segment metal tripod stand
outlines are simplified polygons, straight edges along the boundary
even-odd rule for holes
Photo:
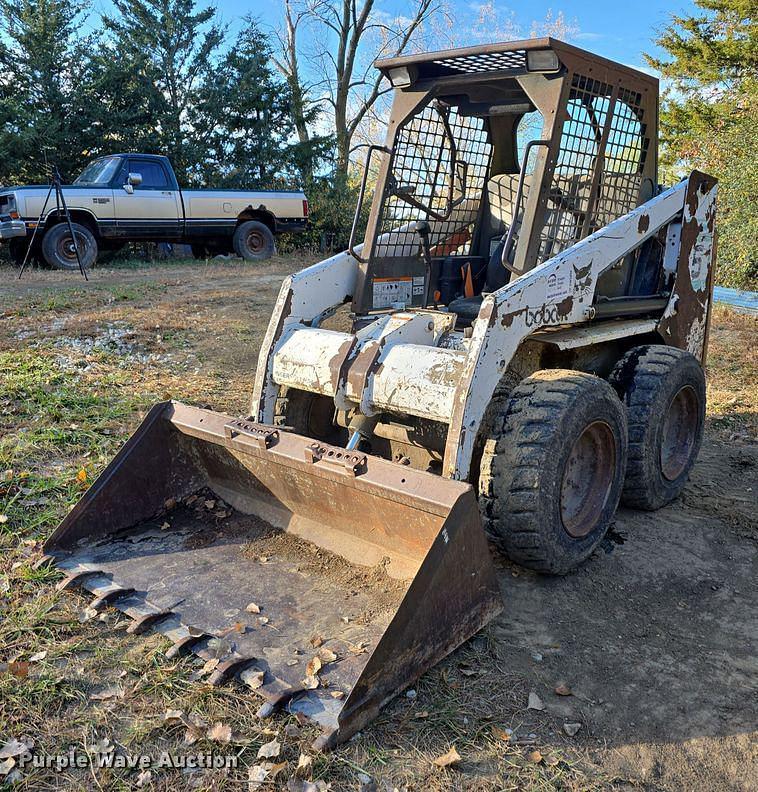
[[[59,218],[62,210],[66,219],[80,272],[84,279],[89,280],[82,262],[77,241],[61,184],[60,172],[57,165],[53,165],[50,186],[33,233],[32,238],[26,251],[18,277],[21,278],[29,259],[39,229],[42,225],[45,218],[45,213],[53,191],[55,191],[56,207],[56,213]]]

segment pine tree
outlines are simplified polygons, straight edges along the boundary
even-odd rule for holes
[[[718,216],[719,240],[719,283],[756,289],[758,285],[758,232],[755,209],[758,192],[758,170],[755,165],[758,137],[758,25],[754,0],[694,0],[702,13],[690,17],[676,16],[656,41],[670,56],[662,59],[648,57],[648,62],[673,82],[673,89],[665,95],[661,116],[662,164],[669,180],[692,166],[711,172],[720,180]]]
[[[199,141],[203,141],[206,155],[197,168],[198,177],[205,183],[234,188],[253,187],[270,187],[276,183],[292,178],[296,146],[292,142],[295,130],[289,109],[290,97],[286,84],[276,76],[271,65],[271,46],[256,21],[246,16],[242,29],[219,64],[206,70],[195,119],[193,125]]]
[[[143,80],[153,87],[148,97],[151,109],[152,139],[157,150],[170,156],[180,181],[187,180],[205,153],[198,147],[193,123],[202,88],[203,77],[218,59],[225,36],[224,28],[215,20],[215,10],[210,7],[198,8],[195,0],[113,0],[117,14],[103,18],[104,25],[110,36],[115,53],[120,60],[119,69],[128,72],[137,83]]]
[[[97,47],[97,35],[83,36],[79,33],[88,6],[76,0],[0,0],[0,68],[6,77],[0,84],[0,183],[45,182],[49,176],[48,164],[56,163],[64,176],[75,176],[89,156],[89,152],[98,134],[93,125],[97,111],[80,87],[86,80],[88,52]]]

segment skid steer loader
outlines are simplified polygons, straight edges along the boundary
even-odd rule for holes
[[[95,594],[94,608],[110,604],[133,618],[129,630],[158,629],[174,642],[169,654],[187,651],[218,660],[210,683],[237,677],[262,697],[261,716],[283,707],[322,726],[316,747],[329,748],[364,726],[390,698],[484,626],[503,607],[487,537],[519,564],[547,573],[564,574],[588,557],[603,537],[621,499],[632,508],[657,509],[679,494],[698,453],[704,422],[704,375],[713,271],[716,181],[700,172],[665,191],[657,185],[657,82],[655,78],[548,38],[399,57],[376,64],[395,89],[385,145],[370,145],[348,250],[285,279],[261,349],[249,414],[239,419],[175,402],[158,404],[48,541],[45,552],[67,573],[62,588],[76,584]],[[358,245],[358,221],[370,173],[377,177],[365,237]]]

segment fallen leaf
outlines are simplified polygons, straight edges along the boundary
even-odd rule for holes
[[[337,653],[326,647],[321,647],[318,651],[317,655],[321,662],[325,664],[337,661]]]
[[[108,686],[97,692],[90,694],[89,698],[92,700],[108,700],[114,698],[124,698],[124,689],[118,686]]]
[[[508,729],[504,729],[498,726],[494,725],[491,728],[491,732],[494,737],[499,740],[506,742],[510,741],[512,734],[512,730]]]
[[[563,696],[572,696],[572,690],[567,684],[561,683],[555,687],[554,691],[556,695]]]
[[[76,480],[81,484],[85,484],[88,478],[86,470],[82,468],[76,473]]]
[[[204,503],[205,508],[209,510],[213,510],[215,508],[216,502],[215,500],[205,500]]]
[[[169,498],[164,501],[164,507],[168,512],[176,507],[177,503],[176,499],[172,498]]]
[[[300,662],[296,659],[290,659],[286,661],[286,665],[289,666],[294,666],[298,664]]]
[[[249,783],[248,788],[251,790],[255,790],[261,787],[261,786],[265,781],[268,774],[268,769],[263,765],[254,765],[248,769],[248,781]]]
[[[572,737],[575,736],[581,727],[581,723],[573,722],[563,723],[563,730],[567,735]]]
[[[185,718],[183,710],[173,709],[165,711],[163,718],[164,722],[184,722]]]
[[[301,752],[295,772],[295,775],[302,778],[310,774],[313,763],[313,758]]]
[[[425,710],[419,712],[414,715],[414,718],[419,719],[425,719],[429,717],[429,712]]]
[[[8,516],[4,514],[0,514],[0,524],[4,524],[8,522]]]
[[[219,659],[215,658],[212,658],[205,662],[201,669],[201,674],[204,675],[210,674],[219,664]]]
[[[527,757],[529,761],[536,764],[541,762],[543,757],[539,750],[535,750],[530,752]]]
[[[559,761],[559,758],[553,755],[550,755],[544,758],[544,763],[548,766],[552,767],[558,765]]]
[[[447,767],[455,765],[461,761],[461,758],[454,745],[448,752],[439,756],[432,761],[437,767]]]
[[[318,674],[322,667],[322,662],[318,656],[314,656],[306,665],[306,672],[307,676],[314,676]]]
[[[253,689],[258,689],[264,684],[265,672],[261,671],[251,671],[245,675],[245,683]]]
[[[280,763],[272,764],[269,769],[269,779],[274,780],[279,773],[287,767],[287,762],[285,761]]]
[[[7,776],[14,768],[16,763],[14,758],[10,757],[0,762],[0,776]]]
[[[466,668],[460,668],[459,670],[462,675],[469,677],[474,676],[478,674],[478,671],[474,669]]]
[[[92,607],[88,606],[81,611],[78,618],[80,623],[84,623],[93,619],[98,616],[98,611]]]
[[[527,708],[537,710],[544,710],[545,706],[539,696],[535,692],[530,692],[528,697],[528,701]]]
[[[29,662],[25,661],[12,661],[7,664],[7,669],[10,674],[19,678],[27,678],[29,671]]]
[[[265,616],[259,616],[258,618],[258,622],[263,625],[265,625],[269,623],[269,618]]]
[[[247,605],[245,610],[250,613],[257,614],[261,612],[260,606],[253,602],[252,602]]]
[[[309,690],[318,688],[320,683],[318,676],[312,675],[307,675],[302,681],[303,687]]]
[[[342,699],[345,695],[343,691],[339,690],[335,690],[330,693],[331,697],[337,699]]]
[[[318,634],[314,634],[310,639],[310,644],[315,648],[319,648],[323,643],[323,638]]]
[[[152,772],[148,769],[147,769],[140,772],[137,777],[136,782],[136,787],[140,788],[147,784],[151,782],[152,778]]]
[[[237,622],[219,632],[219,637],[225,637],[235,632],[239,633],[243,633],[245,629],[245,624],[244,626],[241,622]]]
[[[281,745],[277,740],[273,740],[261,746],[257,754],[257,758],[274,758],[279,756]]]
[[[165,521],[161,524],[160,529],[162,530],[166,530],[170,528],[171,526],[169,522],[167,521]]]
[[[216,722],[208,731],[206,736],[210,740],[221,742],[231,742],[231,727],[220,722]]]
[[[26,742],[11,737],[0,750],[0,759],[6,759],[15,757],[26,753],[30,747]]]
[[[41,651],[34,654],[29,658],[29,662],[38,662],[44,659],[47,655],[47,651]]]

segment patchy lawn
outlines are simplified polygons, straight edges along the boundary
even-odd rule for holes
[[[308,748],[317,731],[284,714],[263,722],[255,716],[259,703],[245,686],[212,688],[203,682],[202,660],[165,658],[168,641],[158,634],[127,635],[128,619],[111,609],[93,617],[83,596],[55,591],[56,570],[34,568],[43,541],[124,441],[152,402],[170,397],[235,414],[246,412],[259,347],[282,277],[308,261],[277,259],[256,268],[236,262],[186,263],[96,269],[86,285],[76,274],[33,270],[16,282],[14,270],[0,269],[0,613],[0,749],[12,738],[33,746],[35,756],[64,754],[69,750],[123,754],[220,754],[238,757],[236,770],[107,768],[20,768],[0,757],[0,774],[21,789],[254,789],[252,768],[270,762],[265,788],[347,790],[435,790],[748,789],[754,784],[756,711],[755,591],[758,368],[755,320],[717,307],[711,332],[708,429],[700,461],[681,499],[655,515],[622,510],[604,546],[583,568],[566,578],[546,579],[496,559],[506,610],[485,631],[421,679],[412,698],[402,694],[361,734],[329,755],[314,755]],[[461,759],[445,769],[432,761],[455,747]],[[532,692],[545,708],[526,708]],[[296,775],[301,753],[313,761]]]

